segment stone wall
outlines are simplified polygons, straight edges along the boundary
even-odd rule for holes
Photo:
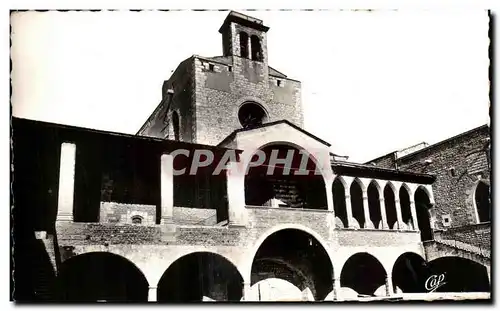
[[[454,240],[473,245],[477,246],[484,249],[491,249],[491,223],[482,223],[480,224],[463,226],[459,227],[450,228],[446,230],[439,230],[435,232],[435,239]]]
[[[288,79],[269,76],[264,63],[238,57],[232,57],[232,63],[226,64],[201,58],[195,59],[196,83],[196,143],[216,145],[235,130],[242,128],[238,118],[238,109],[244,102],[251,101],[260,104],[268,115],[267,122],[285,119],[301,127],[303,126],[303,118],[301,102],[301,87],[300,82]],[[280,87],[278,84],[277,80],[280,80]]]
[[[133,217],[137,217],[141,218],[141,225],[154,225],[156,221],[156,206],[154,205],[128,204],[112,202],[101,202],[100,209],[100,216],[99,223],[109,223],[130,224],[134,223],[132,222]]]
[[[485,125],[443,141],[397,159],[397,163],[393,161],[394,153],[389,154],[369,162],[375,162],[379,167],[396,168],[412,172],[436,175],[437,179],[432,186],[435,200],[433,215],[435,215],[435,229],[444,229],[448,227],[458,227],[477,223],[474,196],[475,188],[479,180],[485,180],[489,185],[490,173],[488,162],[487,146],[489,142],[489,127]]]

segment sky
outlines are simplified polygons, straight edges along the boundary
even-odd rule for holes
[[[489,122],[488,37],[488,12],[479,9],[413,10],[396,11],[238,11],[262,19],[269,28],[267,39],[269,65],[291,78],[302,81],[302,97],[305,130],[331,143],[331,152],[349,156],[349,161],[362,162],[421,142],[434,143]],[[229,11],[61,12],[22,12],[11,15],[12,114],[17,117],[117,132],[135,134],[161,100],[161,87],[181,61],[195,54],[208,57],[222,55],[222,40],[218,30]]]

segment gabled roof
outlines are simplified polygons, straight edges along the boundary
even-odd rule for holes
[[[242,128],[234,131],[219,143],[217,146],[220,146],[229,141],[233,140],[238,133],[243,132],[254,130],[256,129],[270,127],[279,124],[286,124],[319,142],[323,144],[328,147],[332,146],[331,145],[331,144],[310,133],[306,131],[300,127],[287,120],[277,120],[279,121],[275,121],[267,123],[247,129]]]

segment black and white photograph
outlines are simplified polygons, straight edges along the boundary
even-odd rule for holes
[[[316,303],[491,302],[492,262],[492,55],[494,14],[486,9],[235,9],[223,6],[219,9],[67,10],[10,10],[10,301],[17,303],[210,303],[287,302]]]

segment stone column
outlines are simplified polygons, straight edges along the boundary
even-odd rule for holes
[[[250,282],[243,282],[243,289],[242,297],[243,297],[242,301],[252,301],[251,296],[251,286]]]
[[[333,282],[333,299],[338,301],[342,300],[341,294],[340,291],[341,288],[340,279],[339,277],[334,277]]]
[[[380,197],[379,200],[381,213],[381,217],[382,229],[389,229],[387,217],[385,205],[385,199],[382,197]]]
[[[334,211],[334,207],[333,192],[332,188],[333,182],[333,180],[325,180],[325,185],[327,204],[327,209],[330,211]]]
[[[228,207],[228,221],[230,225],[244,226],[245,198],[245,186],[244,188],[245,177],[244,172],[240,171],[239,166],[237,162],[230,162],[227,166],[227,181],[226,185],[227,189]]]
[[[387,274],[386,277],[386,295],[389,296],[393,296],[394,294],[392,278],[392,276],[391,274]]]
[[[350,194],[347,190],[345,194],[346,205],[346,209],[348,225],[348,228],[355,228],[355,226],[353,224],[353,219],[354,221],[352,210],[352,208]]]
[[[362,194],[363,198],[363,206],[365,222],[365,228],[372,229],[374,228],[374,226],[372,222],[369,208],[368,197],[366,189],[365,191],[364,189]]]
[[[157,287],[155,286],[149,286],[148,295],[148,301],[151,302],[156,302],[157,300]]]
[[[252,59],[252,52],[251,48],[252,48],[251,40],[251,36],[249,33],[248,39],[248,43],[247,47],[248,51],[248,58],[251,59]]]
[[[490,290],[491,288],[491,270],[490,266],[485,266],[487,270],[488,280],[489,280]]]
[[[419,227],[417,217],[415,202],[413,201],[414,200],[410,201],[410,208],[413,225],[413,229],[416,231],[419,231]]]
[[[173,197],[174,199],[173,174],[173,157],[169,154],[163,154],[161,157],[161,169],[160,167],[161,175],[161,224],[172,223],[173,221],[173,208],[174,204]]]
[[[401,207],[399,199],[395,199],[395,203],[397,218],[397,223],[398,229],[403,229],[402,225],[403,223],[402,216]]]
[[[73,219],[74,194],[75,176],[76,144],[71,143],[62,143],[61,145],[60,164],[58,198],[58,207],[56,221],[68,221],[72,223]]]

